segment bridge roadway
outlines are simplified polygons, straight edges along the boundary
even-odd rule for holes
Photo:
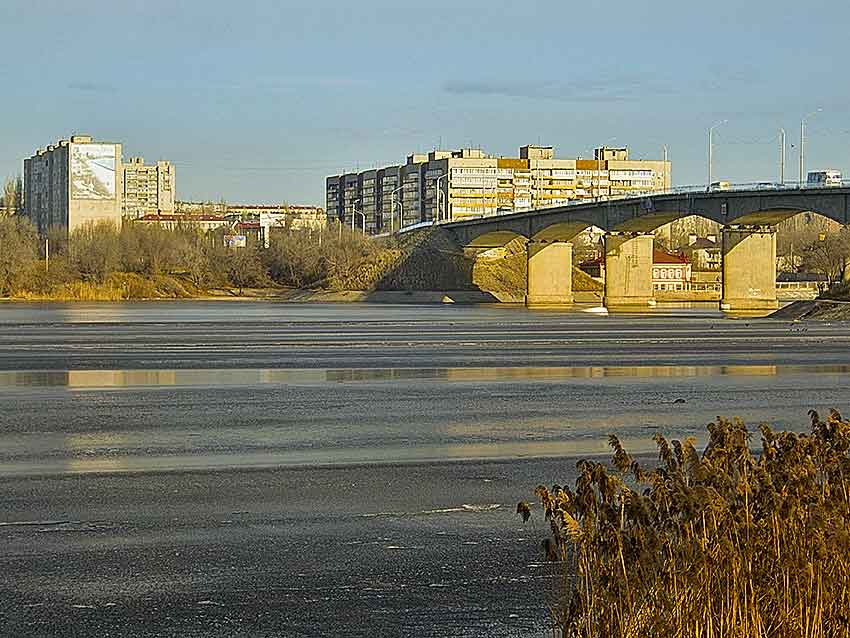
[[[694,215],[712,220],[722,225],[722,309],[729,311],[766,311],[778,307],[776,292],[776,224],[799,213],[814,212],[845,225],[850,221],[850,185],[846,182],[839,187],[756,187],[749,185],[720,191],[686,190],[548,208],[441,224],[442,228],[451,232],[461,245],[470,248],[491,248],[501,246],[518,237],[528,239],[528,287],[526,300],[529,305],[559,305],[572,303],[571,276],[572,250],[571,240],[588,227],[595,226],[604,230],[605,274],[604,304],[608,307],[647,305],[652,301],[653,230],[674,220]]]

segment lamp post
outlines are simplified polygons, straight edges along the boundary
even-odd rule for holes
[[[365,236],[366,232],[366,218],[365,214],[352,208],[352,231],[356,230],[355,229],[355,224],[356,216],[359,215],[362,217],[362,231]]]
[[[395,214],[396,194],[403,190],[403,186],[400,186],[392,191],[391,200],[392,204],[391,208],[391,212],[390,229],[391,234],[395,232],[394,226]],[[398,199],[398,203],[400,211],[403,211],[403,203],[400,197]]]
[[[786,142],[786,132],[784,128],[780,128],[780,184],[784,186],[785,180],[785,164]]]
[[[707,189],[710,190],[713,179],[713,153],[714,149],[713,140],[713,133],[716,128],[728,122],[729,120],[725,119],[718,122],[709,128],[708,133],[708,180]]]
[[[440,188],[440,181],[449,177],[448,172],[446,174],[439,176],[435,179],[436,190],[435,194],[436,198],[435,221],[439,223],[443,217],[440,214],[440,196],[442,192]],[[444,202],[446,202],[446,198],[444,198]]]
[[[822,112],[823,108],[817,108],[816,110],[801,118],[800,133],[800,144],[799,167],[799,186],[802,187],[805,175],[804,172],[804,155],[805,133],[805,128],[806,120],[812,117],[818,113]]]
[[[615,141],[617,137],[612,137],[605,142],[599,148],[597,152],[597,180],[596,201],[601,200],[602,176],[602,171],[601,167],[605,152],[608,143]],[[591,191],[593,191],[592,186],[592,179],[591,182]],[[609,190],[610,188],[610,177],[609,179]]]

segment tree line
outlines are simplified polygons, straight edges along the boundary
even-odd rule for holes
[[[107,221],[85,224],[69,234],[62,228],[52,228],[41,238],[27,218],[15,214],[0,219],[0,297],[24,294],[47,295],[61,286],[75,282],[105,284],[120,273],[130,273],[143,277],[175,276],[200,291],[221,288],[289,287],[300,288],[327,288],[361,260],[383,249],[384,245],[345,228],[329,232],[290,230],[273,233],[268,248],[254,242],[245,247],[231,248],[224,243],[224,230],[205,231],[192,223],[178,224],[174,229],[130,223],[118,227]]]

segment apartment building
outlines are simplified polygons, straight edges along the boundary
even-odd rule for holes
[[[401,209],[398,198],[400,181],[400,166],[390,166],[378,170],[376,191],[378,196],[376,227],[379,232],[398,230],[401,226],[401,219],[397,216]]]
[[[361,229],[368,234],[375,234],[377,231],[378,193],[379,195],[378,172],[377,168],[360,173],[358,177],[359,201],[359,205],[355,214],[354,226]]]
[[[341,175],[326,178],[326,207],[327,221],[329,225],[335,223],[343,221],[342,193],[343,189],[342,186],[344,177]]]
[[[110,221],[120,227],[122,219],[122,188],[120,182],[122,173],[121,144],[94,141],[90,135],[75,135],[68,139],[59,140],[57,144],[38,149],[34,155],[24,161],[25,214],[42,234],[50,227],[64,228],[68,233],[89,222]]]
[[[135,219],[151,214],[168,215],[175,214],[175,188],[176,184],[174,167],[169,161],[158,161],[152,165],[145,165],[143,157],[131,157],[122,166],[122,185],[123,189],[122,208],[124,217]]]
[[[329,216],[351,225],[351,214],[357,217],[355,227],[362,227],[361,213],[366,213],[366,232],[380,232],[432,220],[456,220],[565,205],[580,200],[603,200],[644,194],[669,189],[671,185],[671,163],[666,160],[632,160],[626,147],[596,149],[593,159],[558,159],[552,146],[527,145],[520,148],[518,158],[487,156],[481,149],[435,150],[427,154],[411,154],[404,165],[328,178],[326,194]]]

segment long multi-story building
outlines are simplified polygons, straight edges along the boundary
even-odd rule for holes
[[[175,211],[175,189],[176,183],[174,166],[169,161],[159,161],[152,165],[145,165],[142,157],[132,157],[122,165],[122,181],[123,193],[122,204],[124,217],[134,219],[153,214],[164,215],[172,215]]]
[[[52,227],[64,228],[68,233],[87,223],[109,221],[120,227],[122,219],[122,189],[120,183],[122,172],[122,159],[121,144],[93,141],[92,136],[76,135],[67,140],[60,140],[55,144],[39,150],[31,157],[24,161],[25,214],[42,233]]]
[[[432,220],[455,220],[564,205],[576,200],[602,200],[667,190],[671,185],[671,163],[666,160],[631,160],[625,147],[596,149],[593,159],[557,159],[553,147],[528,145],[521,147],[518,158],[488,156],[481,149],[465,149],[453,151],[435,150],[428,154],[410,154],[405,165],[328,177],[326,184],[327,209],[329,220],[349,224],[361,227],[361,214],[366,216],[365,227],[368,232],[382,232]]]

